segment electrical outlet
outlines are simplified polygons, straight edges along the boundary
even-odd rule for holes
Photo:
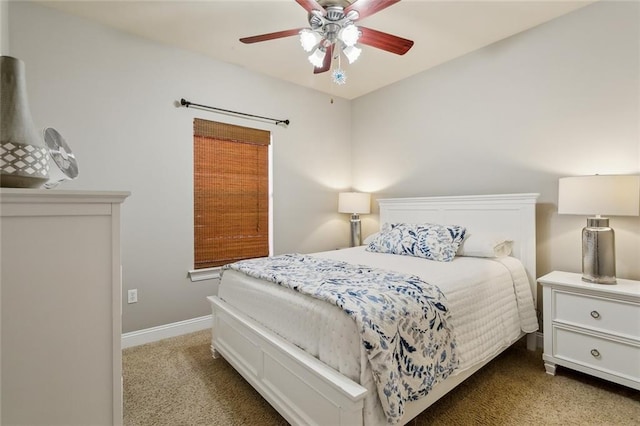
[[[128,290],[128,304],[137,303],[138,300],[137,289],[132,289]]]

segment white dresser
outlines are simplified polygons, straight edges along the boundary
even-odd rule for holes
[[[53,425],[122,425],[120,206],[129,192],[98,192],[1,188],[0,192],[1,286],[1,424]]]
[[[544,352],[543,357],[547,373],[555,375],[557,365],[563,366],[640,390],[640,281],[627,280],[618,278],[616,285],[593,284],[582,281],[581,274],[554,271],[537,280],[543,286]]]

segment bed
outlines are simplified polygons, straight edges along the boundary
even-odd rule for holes
[[[212,306],[213,318],[211,351],[215,359],[221,355],[291,424],[320,425],[372,425],[388,423],[377,395],[375,384],[352,318],[341,314],[340,308],[272,283],[268,283],[234,270],[228,270],[223,274],[218,295],[209,297]],[[401,418],[392,420],[397,424],[405,424],[482,367],[509,346],[527,334],[527,348],[535,350],[537,324],[535,312],[535,205],[538,194],[504,194],[500,195],[432,197],[377,200],[380,207],[380,223],[416,223],[457,224],[465,226],[468,235],[502,235],[513,241],[510,257],[499,258],[456,257],[453,262],[437,262],[405,256],[369,252],[362,247],[313,254],[314,258],[348,262],[404,271],[426,277],[425,281],[445,286],[443,291],[450,303],[461,355],[459,367],[443,381],[434,385],[425,397],[404,404]],[[464,287],[469,279],[475,279],[472,298]],[[498,312],[498,306],[507,306],[505,312]]]

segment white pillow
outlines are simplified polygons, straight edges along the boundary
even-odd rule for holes
[[[513,241],[500,235],[483,234],[469,233],[466,237],[456,253],[457,256],[494,258],[495,257],[505,257],[511,254],[513,245]]]

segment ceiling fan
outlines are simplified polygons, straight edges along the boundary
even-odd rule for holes
[[[311,53],[308,58],[314,66],[314,74],[326,72],[331,68],[332,59],[339,59],[341,51],[345,56],[352,64],[359,56],[362,50],[355,44],[359,43],[400,55],[404,54],[413,46],[414,42],[410,40],[362,26],[356,26],[354,22],[372,15],[400,1],[396,0],[296,0],[308,13],[308,20],[310,28],[298,28],[242,38],[239,40],[243,43],[249,44],[298,35],[304,50]],[[343,84],[346,78],[343,70],[336,68],[333,73],[334,81],[339,84]]]

